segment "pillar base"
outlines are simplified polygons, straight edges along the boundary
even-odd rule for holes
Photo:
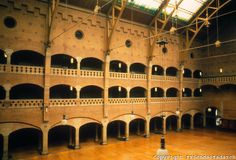
[[[149,133],[148,135],[144,135],[145,138],[149,138],[150,137]]]
[[[41,155],[48,155],[49,154],[48,151],[43,151],[42,150]]]
[[[80,145],[77,145],[76,147],[75,145],[73,149],[80,149]]]
[[[99,143],[102,145],[106,145],[108,143],[105,141]]]
[[[9,160],[8,156],[4,156],[3,155],[2,160]]]

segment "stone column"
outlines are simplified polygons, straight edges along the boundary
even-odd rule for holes
[[[73,128],[71,127],[69,127],[69,142],[68,146],[69,148],[73,147]]]
[[[140,132],[140,120],[138,120],[137,123],[137,135],[138,135],[142,134]]]
[[[192,131],[194,128],[194,115],[191,115],[191,119],[190,128]]]
[[[3,153],[2,160],[8,160],[8,155],[9,157],[8,153],[9,141],[9,135],[3,135]]]
[[[96,124],[95,129],[95,142],[98,142],[99,141],[98,132],[98,124]]]
[[[42,134],[43,134],[42,145],[42,150],[41,154],[44,155],[48,154],[48,130],[44,130]]]
[[[107,144],[107,125],[103,125],[102,128],[102,140],[101,144],[103,145]]]
[[[75,129],[75,142],[74,149],[79,149],[80,148],[79,143],[79,132],[80,128],[78,127],[76,128]]]
[[[181,120],[181,116],[178,116],[177,121],[177,130],[178,132],[181,131],[181,122],[182,124]]]
[[[104,65],[104,90],[103,97],[104,101],[103,112],[103,117],[106,118],[108,117],[108,111],[107,106],[109,105],[108,102],[109,104],[108,99],[108,94],[109,84],[109,80],[110,74],[109,76],[110,70],[109,72],[110,68],[110,56],[108,55],[106,55]]]
[[[125,123],[125,135],[126,141],[129,140],[129,122],[127,123]]]
[[[76,57],[77,63],[77,75],[80,76],[80,65],[82,58],[80,57]]]
[[[145,137],[148,137],[146,138],[150,137],[150,121],[148,120],[146,120],[145,125]]]
[[[10,67],[11,63],[11,56],[13,52],[13,50],[11,49],[6,49],[4,50],[7,57],[7,63],[6,68],[6,72],[10,73],[11,71],[11,65]]]
[[[166,134],[166,118],[163,118],[162,123],[163,130],[163,134]]]
[[[118,138],[121,138],[121,127],[120,129],[121,125],[119,121],[118,123],[118,127],[117,130],[118,128],[118,132],[117,135],[118,133]]]

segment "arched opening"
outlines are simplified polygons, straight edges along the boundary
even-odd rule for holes
[[[219,88],[222,93],[230,93],[235,95],[236,89],[236,85],[232,84],[223,84],[225,85],[221,85]]]
[[[168,116],[166,119],[166,129],[170,131],[172,130],[175,131],[177,130],[177,121],[178,117],[174,115],[170,115],[172,116]]]
[[[33,66],[39,66],[43,67],[45,62],[45,60],[44,56],[37,52],[29,50],[22,50],[14,52],[11,56],[11,64],[16,65]]]
[[[192,71],[190,69],[184,68],[184,70],[183,77],[186,78],[191,78],[192,76]]]
[[[194,97],[201,97],[202,95],[202,89],[200,88],[198,88],[194,90]]]
[[[192,90],[189,88],[183,88],[182,93],[182,97],[192,97]]]
[[[197,128],[202,128],[203,126],[203,114],[201,113],[196,113],[194,116],[194,127]]]
[[[97,86],[96,86],[90,85],[92,86],[88,86],[81,88],[80,93],[80,98],[102,98],[103,96],[103,89]]]
[[[182,120],[182,129],[190,129],[191,125],[191,115],[189,114],[184,114],[182,117],[181,122]]]
[[[164,70],[161,66],[157,65],[153,65],[152,68],[152,75],[164,75]]]
[[[127,93],[126,89],[120,86],[116,86],[109,88],[109,98],[126,98],[127,97]]]
[[[145,121],[142,119],[140,118],[139,118],[132,120],[129,124],[129,129],[131,136],[132,134],[135,135],[140,135],[138,136],[142,135],[141,136],[145,134]]]
[[[177,68],[173,67],[168,67],[166,70],[166,75],[169,76],[177,76],[178,70]]]
[[[151,97],[164,97],[164,90],[163,89],[158,87],[155,87],[151,89]]]
[[[75,128],[71,126],[67,125],[58,125],[60,126],[56,126],[50,129],[48,135],[48,142],[49,150],[51,149],[49,148],[54,148],[58,147],[62,148],[73,148],[75,144]]]
[[[163,122],[163,118],[161,117],[155,117],[151,119],[150,122],[150,132],[152,132],[156,134],[159,134],[163,132],[163,125],[162,127]]]
[[[205,85],[201,87],[202,89],[202,94],[203,96],[214,97],[219,93],[219,90],[216,86],[212,85]]]
[[[10,89],[10,99],[43,99],[44,92],[43,88],[37,85],[33,84],[20,84],[15,86]]]
[[[58,85],[56,85],[50,88],[50,99],[73,99],[77,98],[77,92],[75,88],[71,86],[62,84]]]
[[[0,64],[7,64],[7,55],[4,50],[0,49]]]
[[[6,93],[5,89],[1,86],[0,87],[0,100],[2,100],[6,98]]]
[[[108,124],[107,133],[108,131],[108,137],[112,138],[116,138],[120,140],[124,140],[126,139],[125,136],[125,124],[126,126],[125,122],[118,120],[114,121],[113,121]]]
[[[13,156],[17,153],[22,152],[30,152],[27,154],[33,154],[31,153],[37,154],[37,152],[41,151],[41,138],[42,134],[41,131],[38,130],[33,128],[23,128],[25,129],[20,129],[13,132],[9,135],[9,153],[11,158],[12,156],[12,159],[19,159]],[[22,158],[18,158],[20,159]],[[24,157],[23,158],[24,160]]]
[[[138,63],[134,63],[130,65],[130,73],[139,74],[145,74],[146,70],[146,66],[144,64]]]
[[[205,111],[206,115],[206,127],[209,128],[215,128],[217,127],[216,122],[216,121],[219,116],[219,111],[216,107],[212,106],[208,106],[210,107],[207,107]]]
[[[198,70],[195,70],[193,74],[193,78],[201,78],[202,76],[202,71]]]
[[[144,88],[140,87],[135,87],[131,89],[130,92],[130,97],[133,98],[139,98],[147,96],[146,95],[146,90]]]
[[[168,89],[167,89],[166,93],[166,97],[178,97],[178,89],[174,88],[170,88]]]
[[[127,66],[124,62],[116,60],[114,60],[110,62],[110,72],[120,72],[127,73]]]
[[[89,123],[88,123],[80,127],[79,136],[80,134],[80,140],[79,140],[81,144],[85,143],[86,142],[95,143],[99,143],[99,142],[101,135],[102,126],[98,123],[93,122]]]
[[[103,62],[100,60],[96,58],[91,58],[91,57],[89,58],[85,58],[81,60],[80,65],[80,69],[83,70],[89,70],[102,71],[103,69]]]
[[[57,55],[53,55],[51,58],[51,67],[54,68],[72,69],[77,69],[77,60],[71,56],[64,54],[55,54]]]

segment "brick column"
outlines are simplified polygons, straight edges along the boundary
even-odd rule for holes
[[[9,135],[3,135],[3,153],[2,160],[8,160],[8,155],[9,157],[8,153],[9,141]]]

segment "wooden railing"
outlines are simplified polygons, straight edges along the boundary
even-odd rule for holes
[[[51,75],[66,76],[77,76],[78,72],[77,74],[77,69],[71,69],[57,68],[51,68]]]
[[[50,107],[54,107],[67,106],[77,106],[78,104],[77,103],[77,99],[50,99]]]
[[[36,74],[43,75],[44,73],[44,67],[30,66],[13,65],[10,65],[10,71],[13,73],[28,74]]]
[[[88,77],[99,78],[103,78],[104,76],[104,72],[103,71],[99,71],[85,70],[80,70],[80,76],[83,77]]]

